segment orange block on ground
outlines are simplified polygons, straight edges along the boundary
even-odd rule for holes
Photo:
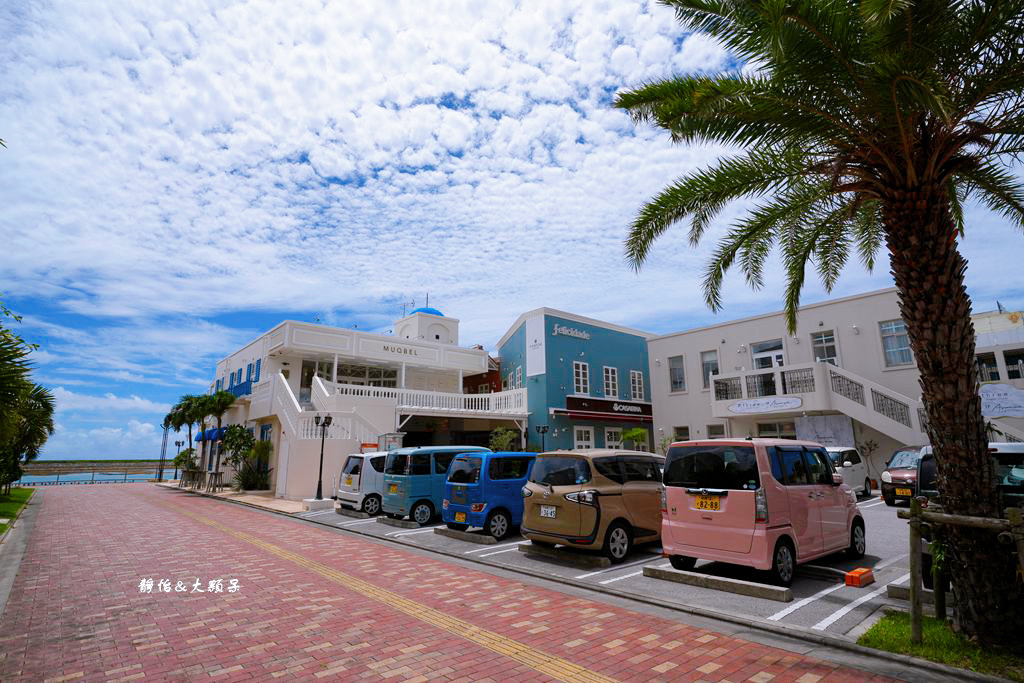
[[[845,578],[845,582],[847,586],[862,587],[867,586],[875,581],[872,569],[868,568],[857,568],[846,573]]]

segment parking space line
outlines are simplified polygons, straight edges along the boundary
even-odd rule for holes
[[[432,526],[419,529],[408,531],[410,530],[403,531],[391,532],[385,536],[394,537],[409,535],[413,534],[433,532],[433,529],[437,528],[444,525],[436,525]]]
[[[479,555],[479,557],[487,557],[493,555],[514,551],[518,550],[518,547],[513,547],[514,548],[509,548]],[[518,542],[517,545],[518,546]]]
[[[331,510],[321,510],[312,512],[308,512],[304,514],[300,515],[304,518],[310,518],[326,514],[336,514],[334,510],[330,509]]]
[[[496,548],[506,547],[508,546],[517,545],[523,542],[522,540],[514,541],[502,544],[485,546],[481,548],[478,548],[466,551],[462,554],[468,554],[479,553],[495,549]]]
[[[884,568],[904,558],[908,557],[908,554],[904,554],[889,559],[874,566],[872,569],[875,570]]]
[[[880,596],[886,592],[888,584],[874,591],[865,595],[837,610],[832,614],[811,627],[814,630],[823,630],[862,604],[868,601]],[[900,583],[910,578],[909,573],[890,583]]]
[[[345,527],[352,526],[362,524],[373,523],[377,523],[377,518],[373,518],[369,519],[362,519],[355,521],[351,521],[339,523],[336,525]]]
[[[608,584],[624,579],[644,574],[642,570],[641,571],[633,572],[625,575],[604,580],[599,582],[602,586]],[[666,564],[659,565],[655,568],[666,568],[670,566],[670,563],[664,563]]]
[[[840,583],[822,590],[808,597],[802,599],[798,601],[778,612],[768,617],[767,620],[772,621],[777,621],[797,610],[827,595],[844,587],[845,583]]]
[[[634,565],[651,561],[653,558],[644,558],[635,561],[595,571],[579,575],[572,577],[575,579],[581,579],[608,572],[615,571]]]
[[[858,508],[862,509],[879,505],[883,504],[885,500],[881,500],[863,504],[858,504]]]

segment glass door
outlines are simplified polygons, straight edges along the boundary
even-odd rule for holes
[[[300,404],[308,404],[311,400],[311,391],[312,381],[317,369],[317,363],[313,361],[309,361],[303,360],[300,379],[300,393],[299,400]]]
[[[783,366],[783,344],[782,339],[777,339],[762,342],[752,343],[751,348],[753,364],[754,369],[767,369]]]

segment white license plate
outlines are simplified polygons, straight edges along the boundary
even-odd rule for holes
[[[556,514],[556,507],[554,506],[540,505],[540,516],[547,518],[555,518]]]

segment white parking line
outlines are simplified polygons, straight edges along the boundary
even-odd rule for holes
[[[373,523],[377,523],[377,518],[372,518],[368,519],[361,519],[361,520],[345,522],[337,524],[339,526],[343,526],[347,527],[362,524]]]
[[[479,555],[479,557],[487,557],[493,555],[514,551],[519,549],[515,547],[513,548],[509,548]]]
[[[330,509],[331,510],[323,510],[311,512],[304,513],[299,516],[306,518],[310,518],[326,514],[336,514],[334,510]]]
[[[898,561],[904,558],[908,557],[908,554],[904,554],[889,559],[876,565],[872,569],[874,570],[881,569],[893,564]]]
[[[444,525],[435,525],[423,528],[409,531],[404,531],[390,532],[385,536],[394,537],[422,533],[433,532],[433,529],[437,528]]]
[[[885,500],[879,500],[877,501],[871,502],[863,504],[858,504],[858,507],[862,509],[879,505],[883,504]]]
[[[878,589],[861,597],[856,600],[837,610],[828,617],[820,621],[811,628],[815,630],[823,630],[862,604],[868,601],[880,596],[886,592],[888,586],[883,586]],[[900,583],[910,578],[909,573],[890,583]]]
[[[464,551],[464,554],[470,554],[483,552],[494,549],[513,545],[517,545],[522,542],[521,540],[519,541],[514,541],[502,544],[494,545],[490,545],[475,549]]]
[[[636,560],[632,562],[619,565],[591,572],[575,576],[574,579],[581,579],[608,572],[615,571],[638,564],[648,562],[656,558],[643,558],[645,559]]]
[[[778,621],[797,610],[827,595],[844,587],[846,583],[840,583],[822,590],[809,597],[802,599],[794,603],[790,606],[768,617],[768,620]]]
[[[611,583],[624,579],[644,574],[643,573],[643,570],[637,572],[633,572],[625,575],[604,580],[599,582],[601,585],[605,585]],[[656,568],[666,568],[670,566],[670,563],[666,563],[659,566],[658,564]]]

